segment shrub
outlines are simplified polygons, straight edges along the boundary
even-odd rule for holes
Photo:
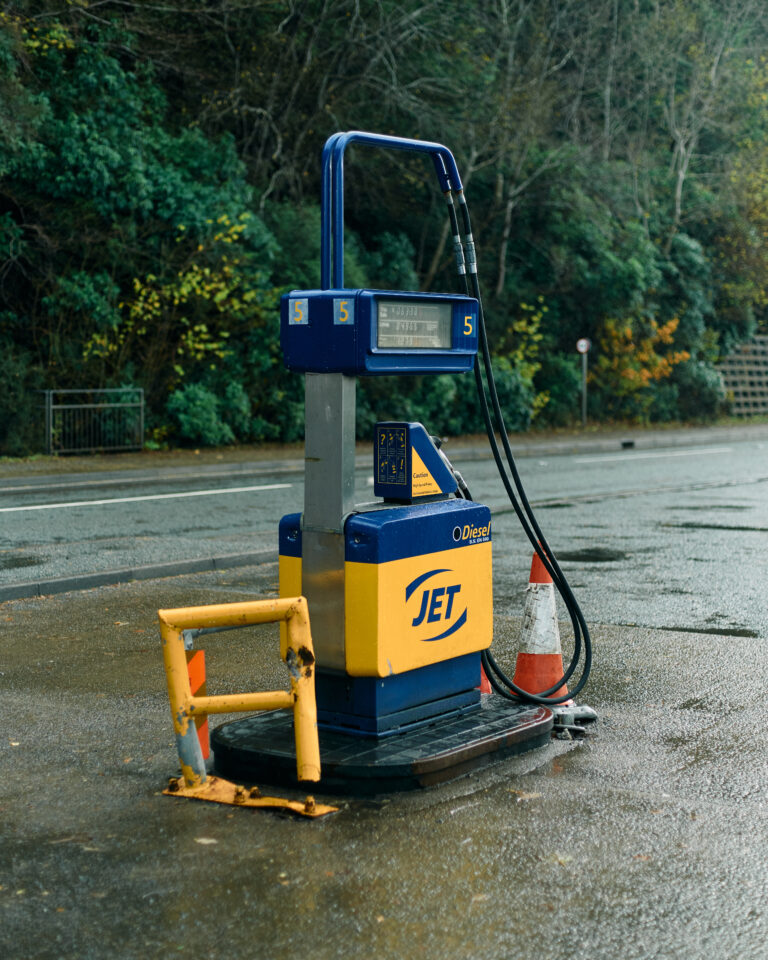
[[[214,393],[199,383],[193,383],[171,393],[167,403],[167,412],[173,423],[180,439],[193,443],[199,443],[206,446],[216,446],[234,443],[236,439],[231,427],[222,419],[219,400]]]
[[[724,386],[720,374],[701,360],[691,360],[678,366],[673,373],[672,381],[678,392],[678,411],[681,418],[688,421],[705,421],[713,419],[724,411],[726,398]]]
[[[4,412],[0,420],[0,456],[22,456],[42,451],[44,443],[44,425],[43,402],[40,392],[44,385],[40,371],[33,366],[30,354],[0,340],[0,411]]]

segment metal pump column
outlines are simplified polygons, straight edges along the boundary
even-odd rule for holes
[[[354,479],[356,378],[339,373],[305,373],[305,486],[302,528],[302,590],[309,602],[312,613],[313,636],[318,662],[323,668],[345,670],[344,577],[345,551],[343,521],[354,505]],[[325,146],[322,157],[321,233],[324,241],[321,271],[321,289],[331,289],[332,283],[330,231],[333,218],[333,148],[337,137],[331,137]]]
[[[354,506],[354,475],[356,378],[337,373],[307,373],[305,381],[305,487],[302,538],[303,549],[302,588],[312,611],[312,632],[318,664],[324,668],[345,670],[344,577],[345,550],[343,522]]]

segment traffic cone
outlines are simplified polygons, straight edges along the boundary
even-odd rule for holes
[[[553,687],[564,675],[559,629],[556,612],[553,581],[538,554],[534,552],[525,600],[523,624],[513,683],[528,693],[538,694]],[[548,696],[559,697],[568,694],[567,686],[562,684],[559,689]]]
[[[493,692],[492,688],[485,671],[481,664],[481,676],[479,688],[481,694],[489,694]]]

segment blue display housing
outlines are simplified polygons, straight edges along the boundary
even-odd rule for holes
[[[281,298],[281,342],[286,367],[294,372],[341,373],[353,376],[400,374],[459,373],[471,370],[478,347],[477,327],[478,305],[476,299],[463,295],[370,290],[331,289],[327,290],[295,290]],[[392,322],[386,333],[379,329],[381,306],[402,312],[404,316]]]

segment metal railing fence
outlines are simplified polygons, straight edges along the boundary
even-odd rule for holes
[[[719,367],[727,393],[732,394],[732,412],[735,416],[768,415],[768,335],[756,335],[733,354],[723,359]]]
[[[45,398],[45,432],[47,453],[87,453],[101,451],[125,451],[142,449],[144,436],[144,391],[140,388],[113,388],[109,389],[71,389],[42,391]]]

